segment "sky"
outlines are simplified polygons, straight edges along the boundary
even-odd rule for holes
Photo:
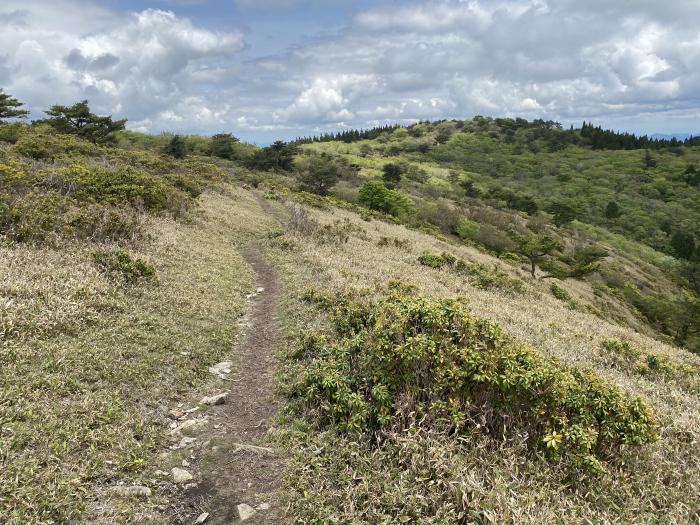
[[[0,0],[0,87],[27,103],[36,119],[51,105],[88,99],[95,112],[129,119],[128,128],[153,134],[163,131],[210,134],[228,132],[256,144],[343,129],[479,115],[550,119],[578,126],[584,119],[615,129],[647,133],[700,133],[700,0],[693,0],[264,0]]]

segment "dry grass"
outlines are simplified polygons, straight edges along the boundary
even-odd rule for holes
[[[139,523],[157,521],[157,500],[121,500],[109,488],[119,483],[155,484],[152,470],[167,427],[166,408],[206,378],[206,367],[228,354],[235,335],[235,327],[252,284],[252,274],[234,247],[266,231],[271,225],[249,193],[241,190],[226,190],[227,194],[209,193],[202,197],[200,208],[187,224],[164,219],[151,219],[147,227],[152,239],[129,247],[133,253],[151,262],[157,269],[158,283],[126,287],[101,275],[91,259],[95,246],[77,244],[57,250],[22,247],[2,248],[0,288],[0,325],[2,330],[0,367],[0,522],[10,524],[66,523],[84,520],[91,523]]]
[[[519,443],[498,443],[486,438],[460,444],[443,436],[394,436],[378,452],[329,434],[320,436],[302,425],[300,449],[317,452],[300,454],[289,479],[290,500],[300,522],[389,523],[400,505],[413,509],[414,500],[426,499],[437,503],[425,508],[420,523],[454,523],[458,521],[487,523],[690,523],[700,520],[700,454],[696,453],[700,436],[700,408],[697,391],[667,377],[629,373],[601,357],[600,342],[609,338],[627,339],[644,353],[667,355],[672,362],[700,366],[700,358],[583,311],[574,311],[550,295],[548,283],[532,283],[528,293],[522,296],[479,290],[452,272],[420,266],[415,258],[423,252],[438,253],[446,250],[461,258],[491,266],[495,264],[516,276],[526,277],[522,272],[473,249],[450,245],[423,234],[378,221],[365,222],[351,212],[310,210],[310,217],[324,225],[344,218],[365,229],[365,235],[351,235],[348,242],[331,245],[297,234],[289,234],[289,250],[270,249],[273,257],[280,261],[291,294],[287,307],[290,330],[306,330],[322,322],[312,310],[306,310],[293,295],[309,288],[331,291],[352,287],[378,289],[391,280],[398,279],[417,286],[422,292],[434,295],[465,297],[475,315],[496,320],[510,335],[571,366],[590,367],[631,394],[645,396],[657,416],[662,432],[658,443],[639,450],[626,450],[607,476],[590,486],[572,484],[556,466],[526,457]],[[457,499],[462,497],[470,519],[443,514]],[[406,242],[399,246],[393,243],[376,246],[382,236]],[[393,495],[393,504],[384,507],[381,494]],[[442,486],[439,499],[433,492],[432,483]],[[399,488],[406,478],[416,477],[415,483]],[[585,290],[577,290],[576,297],[583,297]]]

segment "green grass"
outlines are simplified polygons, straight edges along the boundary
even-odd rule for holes
[[[490,267],[500,262],[469,247],[450,245],[404,227],[377,221],[366,222],[351,212],[315,209],[308,211],[311,219],[325,225],[346,218],[365,229],[364,235],[352,234],[346,243],[331,245],[295,230],[271,241],[266,255],[277,264],[284,278],[284,316],[291,343],[281,354],[285,367],[280,381],[284,392],[293,394],[292,387],[309,368],[332,356],[330,351],[300,364],[298,341],[315,332],[333,333],[327,317],[302,298],[309,288],[336,297],[351,288],[370,288],[370,298],[378,298],[383,284],[399,278],[431,296],[462,297],[474,314],[497,321],[506,333],[569,366],[590,369],[631,396],[642,396],[659,420],[659,442],[639,447],[622,447],[618,458],[609,458],[608,472],[588,482],[584,476],[573,476],[564,463],[548,460],[532,450],[531,435],[516,428],[514,417],[501,420],[507,437],[487,431],[483,424],[460,437],[420,424],[409,416],[401,419],[402,426],[376,433],[346,432],[341,425],[319,424],[315,410],[306,401],[293,399],[282,419],[277,438],[292,456],[282,492],[290,508],[290,520],[296,523],[437,523],[506,523],[529,524],[554,523],[691,523],[697,516],[696,493],[700,488],[698,456],[695,452],[698,415],[697,393],[691,389],[697,377],[698,358],[687,352],[667,346],[578,309],[574,311],[550,294],[550,282],[532,283],[537,298],[481,289],[456,272],[432,270],[416,263],[419,255],[450,250],[455,256]],[[656,372],[637,371],[637,362],[618,362],[601,355],[601,341],[623,337],[646,355],[665,356]],[[566,288],[577,297],[584,286],[569,281]],[[381,336],[367,341],[368,348],[382,343]],[[501,266],[512,275],[518,275],[518,269]],[[674,376],[668,371],[669,361],[674,367]]]
[[[252,287],[252,274],[232,243],[244,243],[264,232],[268,223],[252,198],[237,190],[224,195],[212,192],[203,196],[201,206],[186,224],[164,219],[151,219],[148,228],[153,240],[133,246],[132,251],[149,261],[157,270],[158,284],[144,283],[127,287],[100,272],[93,262],[91,246],[77,245],[59,250],[23,247],[2,248],[2,324],[5,328],[0,362],[3,372],[0,382],[0,462],[0,522],[10,524],[63,523],[100,518],[104,522],[136,522],[152,513],[151,503],[121,502],[108,489],[118,480],[149,485],[155,457],[167,428],[164,405],[180,398],[207,377],[207,367],[230,352],[237,319],[242,313],[245,295]],[[99,506],[92,503],[99,494]]]

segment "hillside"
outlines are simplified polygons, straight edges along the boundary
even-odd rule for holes
[[[688,169],[700,158],[696,145],[649,149],[656,166],[645,167],[645,150],[595,150],[583,143],[548,152],[547,140],[516,131],[512,144],[498,124],[476,120],[382,130],[373,139],[274,145],[263,149],[237,143],[218,156],[214,138],[184,137],[187,155],[163,154],[172,138],[121,132],[112,144],[96,145],[39,125],[0,128],[0,174],[2,182],[2,342],[0,392],[0,518],[3,523],[193,523],[204,511],[206,523],[232,523],[251,512],[250,522],[319,523],[689,523],[698,518],[700,358],[693,353],[696,324],[681,333],[675,300],[698,301],[687,272],[696,253],[684,260],[672,241],[675,232],[697,232],[700,203]],[[532,265],[525,246],[552,244]],[[202,399],[219,392],[230,392],[222,406]],[[610,200],[620,204],[620,217],[604,217]],[[398,178],[382,178],[386,164],[397,165]],[[193,478],[179,483],[172,469],[185,469]],[[652,226],[665,217],[671,221],[670,233]],[[667,199],[649,192],[665,183]],[[559,219],[567,205],[576,216]]]
[[[696,240],[700,226],[700,148],[691,144],[647,142],[639,139],[628,148],[646,144],[652,149],[623,149],[617,143],[631,140],[628,135],[612,135],[610,149],[590,135],[608,133],[596,129],[562,130],[553,123],[503,119],[476,118],[470,121],[427,123],[382,132],[375,138],[315,142],[301,145],[303,156],[329,155],[357,168],[353,177],[342,177],[331,193],[338,198],[356,204],[361,203],[360,187],[368,180],[380,180],[387,165],[399,175],[395,187],[413,199],[408,209],[388,211],[413,228],[436,227],[443,234],[476,245],[505,260],[527,262],[526,245],[533,233],[555,238],[561,246],[537,264],[554,277],[570,276],[577,250],[594,247],[607,252],[597,271],[585,276],[582,303],[608,319],[614,318],[638,330],[668,336],[668,340],[692,350],[698,349],[697,328],[698,270]]]

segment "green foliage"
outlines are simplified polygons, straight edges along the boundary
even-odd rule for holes
[[[554,223],[558,226],[565,226],[578,217],[578,213],[574,206],[564,201],[557,201],[559,202],[554,202],[547,206],[546,210],[553,215]]]
[[[248,166],[252,169],[256,169],[266,171],[272,170],[291,171],[294,166],[294,157],[298,151],[298,147],[296,143],[286,143],[282,141],[275,141],[272,145],[258,150],[248,162]]]
[[[154,281],[156,278],[156,270],[153,265],[142,259],[133,257],[127,252],[123,250],[116,250],[114,251],[100,251],[93,253],[93,258],[95,263],[100,270],[110,277],[120,280],[127,284],[132,285],[142,282]]]
[[[469,278],[476,287],[483,289],[498,289],[505,292],[516,293],[525,293],[524,282],[520,279],[511,277],[502,270],[497,267],[489,268],[482,264],[468,262],[454,256],[444,251],[442,254],[437,254],[425,253],[418,257],[418,261],[421,265],[436,269],[447,268],[454,272]]]
[[[406,170],[401,164],[395,163],[388,163],[383,166],[382,171],[382,179],[386,187],[390,189],[394,189],[398,187]]]
[[[236,156],[234,147],[240,140],[229,133],[225,134],[215,134],[211,137],[209,147],[209,154],[216,157],[230,160],[234,160]]]
[[[184,139],[179,135],[174,135],[170,140],[164,149],[164,153],[173,157],[177,159],[182,159],[187,156],[187,145]]]
[[[480,228],[479,224],[475,222],[465,218],[461,218],[454,227],[454,231],[462,240],[467,241],[473,241],[477,239],[480,232]]]
[[[692,233],[678,230],[672,235],[670,244],[676,255],[681,258],[687,260],[691,259],[696,249],[695,237]]]
[[[369,181],[362,186],[359,193],[359,203],[372,210],[379,211],[394,216],[405,216],[411,211],[413,204],[411,198],[397,190],[388,189],[381,181]]]
[[[497,324],[472,317],[458,300],[425,297],[395,284],[386,297],[373,301],[357,294],[329,297],[310,296],[328,309],[335,331],[333,338],[307,336],[295,355],[306,363],[305,371],[293,390],[294,395],[305,400],[323,422],[347,431],[372,433],[400,425],[411,414],[424,425],[452,428],[456,431],[466,431],[478,423],[487,426],[495,436],[503,431],[502,418],[508,416],[510,424],[525,430],[532,437],[530,445],[552,459],[561,458],[577,468],[594,473],[603,469],[605,460],[615,455],[622,445],[643,445],[657,440],[656,427],[652,414],[641,399],[630,399],[622,391],[587,370],[566,367],[505,336]]]
[[[304,190],[323,196],[327,195],[330,189],[338,183],[340,176],[340,169],[336,162],[325,154],[324,156],[315,156],[302,163],[299,167],[302,173],[301,178],[301,185]]]
[[[7,119],[21,119],[26,118],[30,113],[26,110],[20,108],[25,104],[8,94],[4,93],[0,87],[0,123]]]
[[[101,153],[99,148],[75,136],[59,133],[49,126],[43,125],[39,125],[24,129],[15,142],[13,150],[19,154],[37,160],[54,160],[68,158],[72,155],[78,155],[95,156]]]
[[[518,248],[518,252],[527,258],[531,264],[531,274],[533,278],[536,276],[536,267],[542,258],[550,255],[561,248],[560,242],[550,235],[546,234],[529,234],[519,238]]]
[[[99,116],[91,112],[86,99],[71,106],[53,105],[46,113],[51,117],[43,121],[51,126],[61,133],[72,134],[96,144],[108,142],[112,137],[112,133],[125,129],[126,119],[113,121],[111,116]]]
[[[0,160],[0,235],[11,241],[55,244],[62,239],[72,238],[106,242],[135,238],[140,234],[144,213],[164,213],[176,217],[183,216],[210,181],[222,179],[224,173],[216,166],[199,158],[180,161],[145,151],[131,151],[94,145],[73,135],[60,134],[47,125],[21,127],[17,142],[5,150]]]
[[[561,287],[555,283],[550,284],[550,290],[553,296],[561,301],[568,302],[572,300],[571,296],[568,291]]]
[[[620,217],[622,213],[619,204],[615,201],[611,201],[606,205],[605,212],[605,216],[610,219],[614,219]]]

